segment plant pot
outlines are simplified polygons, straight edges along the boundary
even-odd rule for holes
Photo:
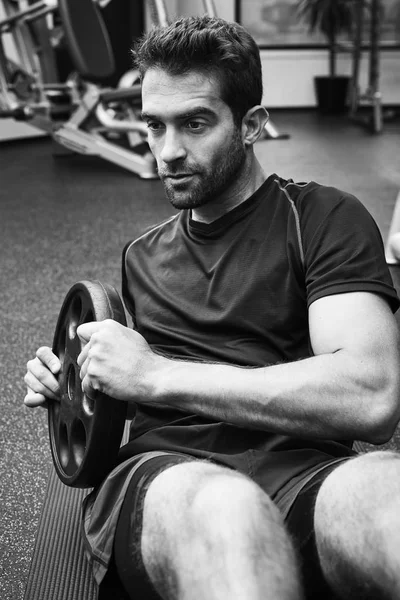
[[[314,80],[318,109],[323,114],[341,114],[346,112],[348,107],[348,97],[350,78],[346,76],[337,76],[332,78],[329,76],[316,76]]]

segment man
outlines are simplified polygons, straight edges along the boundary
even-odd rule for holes
[[[167,197],[179,212],[126,246],[123,259],[123,296],[134,323],[133,331],[111,321],[83,324],[77,329],[83,345],[79,360],[83,389],[89,396],[97,389],[137,407],[129,443],[121,449],[120,465],[84,503],[84,533],[98,583],[113,569],[131,598],[226,599],[275,599],[328,598],[331,589],[341,598],[400,598],[400,513],[400,461],[397,453],[377,452],[357,457],[351,449],[354,438],[378,444],[390,439],[400,418],[397,331],[392,313],[399,305],[385,262],[381,237],[376,224],[358,200],[348,194],[313,183],[297,184],[274,175],[266,176],[252,149],[268,118],[262,105],[261,62],[255,41],[239,25],[204,17],[181,19],[167,28],[153,29],[136,47],[136,60],[142,76],[143,117]],[[36,406],[57,395],[59,360],[44,346],[28,364],[26,405]]]

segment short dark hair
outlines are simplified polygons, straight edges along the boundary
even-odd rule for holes
[[[231,109],[235,123],[239,125],[247,111],[254,106],[261,103],[263,93],[260,54],[257,44],[248,32],[239,24],[208,16],[194,16],[180,19],[165,27],[155,27],[139,39],[133,50],[134,59],[142,80],[148,68],[160,68],[173,75],[182,75],[194,70],[215,76],[220,83],[221,98]]]

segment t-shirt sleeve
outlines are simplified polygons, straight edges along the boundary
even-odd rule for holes
[[[301,224],[307,297],[308,306],[316,300],[324,296],[347,292],[366,291],[377,293],[385,297],[394,313],[400,305],[385,258],[382,236],[374,219],[361,202],[353,196],[328,187],[320,187],[308,193],[301,202]]]

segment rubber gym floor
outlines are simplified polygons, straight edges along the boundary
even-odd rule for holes
[[[23,379],[27,360],[32,358],[38,346],[51,343],[56,321],[64,296],[73,283],[82,279],[98,279],[120,288],[120,255],[125,243],[139,234],[144,228],[173,214],[159,181],[143,181],[126,171],[99,159],[77,155],[55,159],[52,155],[52,144],[48,137],[0,143],[0,286],[1,292],[0,315],[0,458],[0,597],[4,600],[22,600],[51,459],[45,410],[28,410],[23,405],[25,390]],[[358,196],[375,218],[385,239],[389,228],[396,198],[400,190],[399,147],[400,123],[387,125],[382,135],[376,136],[340,117],[322,117],[311,111],[282,111],[273,115],[275,126],[291,135],[289,140],[262,140],[256,144],[256,153],[268,174],[273,172],[300,181],[314,180],[344,189]],[[399,429],[386,448],[400,449]]]

